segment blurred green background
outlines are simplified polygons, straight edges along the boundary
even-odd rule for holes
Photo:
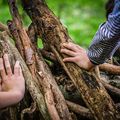
[[[70,35],[73,40],[78,44],[84,47],[88,47],[93,38],[93,37],[97,30],[99,25],[105,21],[105,3],[108,1],[106,0],[46,0],[46,1],[53,12],[59,17],[61,21],[68,29]],[[7,0],[0,0],[0,21],[5,24],[8,19],[12,19],[11,18],[9,11],[9,8],[7,4]],[[18,1],[19,9],[23,19],[25,27],[29,25],[31,21],[30,20],[21,8],[19,0]]]

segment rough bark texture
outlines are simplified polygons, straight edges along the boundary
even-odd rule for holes
[[[72,63],[68,63],[64,64],[62,61],[63,57],[65,57],[65,55],[61,55],[60,52],[60,44],[64,42],[69,42],[72,40],[71,39],[68,34],[67,31],[62,25],[58,19],[49,9],[45,2],[40,0],[22,0],[24,8],[32,20],[32,22],[36,24],[38,31],[38,32],[42,38],[44,45],[49,46],[49,50],[51,50],[56,56],[58,60],[63,67],[67,74],[74,83],[77,88],[79,91],[86,104],[94,116],[95,119],[100,120],[105,119],[109,119],[113,120],[116,119],[116,112],[117,112],[114,104],[112,100],[99,80],[92,74],[80,69],[78,66]]]
[[[117,74],[120,75],[120,66],[110,64],[106,63],[103,64],[99,66],[100,70],[108,72],[113,74]]]
[[[67,29],[63,26],[59,20],[47,6],[44,0],[21,0],[24,8],[30,17],[32,21],[28,29],[23,28],[22,20],[19,14],[16,4],[16,0],[8,0],[12,19],[7,22],[8,28],[4,24],[0,23],[0,31],[5,31],[2,33],[0,32],[0,57],[2,57],[4,53],[9,53],[9,56],[12,67],[17,59],[20,61],[26,82],[26,91],[24,99],[18,104],[12,107],[4,109],[0,111],[0,120],[27,120],[25,119],[34,120],[80,120],[78,119],[87,120],[92,119],[101,120],[115,120],[120,119],[120,114],[118,114],[120,100],[116,101],[120,96],[120,89],[112,86],[104,81],[102,81],[99,69],[99,67],[96,67],[95,71],[88,72],[79,68],[78,66],[72,63],[67,63],[65,64],[62,60],[66,55],[60,53],[60,44],[64,42],[68,42],[72,41],[68,34]],[[37,44],[37,37],[42,38],[44,48],[38,51]],[[105,70],[114,73],[114,71],[111,71],[109,66],[103,67]],[[117,71],[118,66],[111,66]],[[111,97],[107,94],[110,93]],[[117,102],[116,106],[114,102]],[[10,39],[12,38],[15,42]],[[114,97],[117,96],[117,99]]]
[[[44,111],[41,111],[41,109],[39,109],[41,113],[45,119],[49,119],[49,116],[50,114],[51,119],[56,120],[66,120],[66,119],[70,120],[72,119],[68,109],[64,98],[55,81],[47,65],[44,61],[41,54],[38,55],[36,47],[32,45],[32,43],[30,39],[22,25],[22,21],[21,21],[19,13],[16,6],[15,0],[10,0],[9,3],[10,8],[12,17],[13,17],[13,22],[11,21],[8,22],[10,30],[12,34],[14,39],[15,39],[17,47],[19,45],[18,49],[20,52],[22,56],[23,53],[23,57],[26,61],[26,63],[31,73],[36,80],[35,80],[39,85],[37,86],[41,87],[44,97],[45,101],[44,101],[45,103],[41,103],[41,105],[46,105],[44,104],[46,103],[49,115],[45,115],[47,112],[46,107],[43,108],[45,108]],[[41,94],[42,96],[42,93]]]

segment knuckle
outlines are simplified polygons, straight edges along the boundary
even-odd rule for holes
[[[1,64],[0,66],[0,71],[3,70],[4,70],[4,68]]]
[[[68,46],[71,47],[72,45],[71,41],[70,43],[69,41]]]
[[[14,71],[18,70],[20,68],[18,66],[14,66]]]
[[[79,61],[79,57],[75,57],[75,61],[78,62]]]

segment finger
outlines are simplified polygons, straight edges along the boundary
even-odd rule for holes
[[[64,57],[63,62],[75,62],[75,57],[67,57],[69,58],[65,58]]]
[[[20,61],[16,61],[14,68],[14,75],[19,76],[21,75],[21,68],[19,62]]]
[[[0,74],[2,78],[2,80],[5,80],[6,76],[5,69],[3,64],[3,60],[4,59],[0,58]]]
[[[76,52],[78,50],[78,46],[77,48],[76,44],[70,42],[68,43],[63,43],[63,47],[64,47],[71,50]]]
[[[20,75],[24,76],[23,75],[22,69],[20,64]]]
[[[2,91],[2,80],[0,76],[0,91]]]
[[[61,49],[61,53],[62,53],[66,54],[70,56],[75,56],[76,54],[76,53],[68,49]]]
[[[0,76],[0,86],[2,84],[2,80]]]
[[[80,46],[76,44],[76,46],[79,50],[83,50],[85,49]]]
[[[7,75],[12,75],[12,72],[9,60],[8,55],[9,54],[4,54],[3,58],[4,60],[5,67],[6,69]]]

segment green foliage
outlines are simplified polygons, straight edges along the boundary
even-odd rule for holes
[[[72,39],[78,44],[85,47],[88,47],[93,37],[97,30],[99,25],[105,21],[105,9],[104,11],[105,2],[107,1],[103,0],[73,0],[46,0],[46,1],[51,9],[60,19],[64,26],[68,28],[69,33]],[[9,19],[11,19],[11,17],[9,11],[9,6],[8,8],[6,1],[8,0],[1,0],[0,3],[0,21],[4,23]],[[20,5],[20,4],[19,0],[18,0],[20,12],[24,21],[24,23],[27,27],[29,25],[31,21],[23,11]]]

